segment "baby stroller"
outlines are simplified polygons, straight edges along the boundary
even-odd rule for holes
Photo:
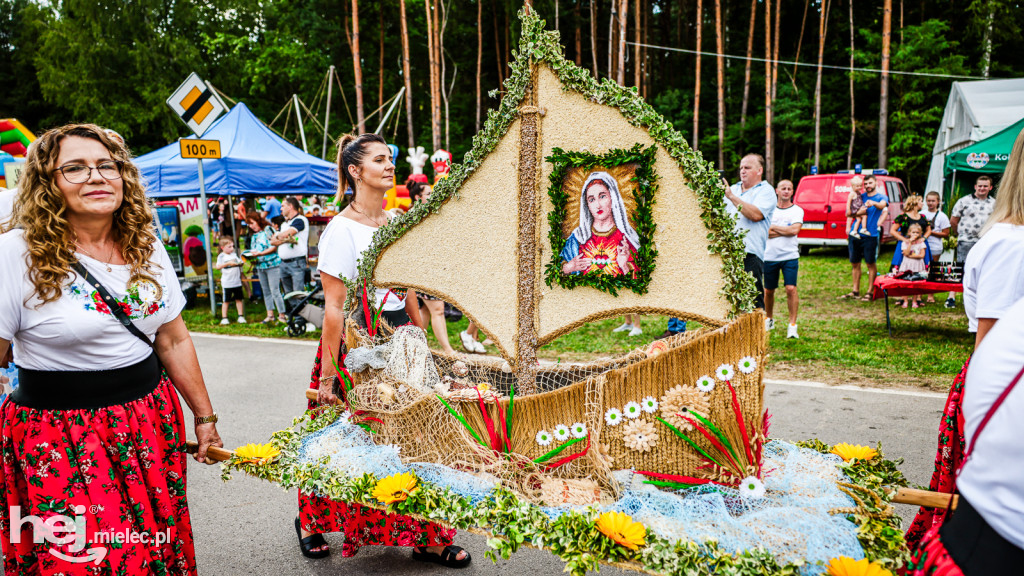
[[[288,336],[297,337],[303,335],[307,330],[307,323],[313,325],[318,329],[322,329],[325,310],[325,299],[322,285],[317,278],[311,291],[293,291],[283,296],[286,304],[287,328]]]

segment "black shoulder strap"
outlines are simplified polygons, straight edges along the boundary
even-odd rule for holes
[[[135,325],[102,284],[93,276],[88,271],[80,262],[74,262],[73,267],[80,276],[87,282],[95,288],[107,306],[113,316],[131,333],[145,343],[151,348],[154,346],[152,341],[140,330]]]

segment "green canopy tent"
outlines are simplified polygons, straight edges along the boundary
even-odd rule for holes
[[[988,174],[998,181],[1006,167],[1008,158],[1018,134],[1024,129],[1024,117],[1013,124],[991,136],[946,156],[944,168],[944,194],[947,206],[951,206],[961,196],[972,193],[975,180],[980,174]]]

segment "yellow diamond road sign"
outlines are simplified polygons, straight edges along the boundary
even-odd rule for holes
[[[196,135],[201,136],[225,110],[219,99],[215,97],[210,88],[202,81],[197,74],[192,73],[166,102],[192,130]]]

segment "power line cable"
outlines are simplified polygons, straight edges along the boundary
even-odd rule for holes
[[[747,60],[758,62],[763,62],[817,68],[819,64],[804,62],[775,60],[760,58],[700,51],[671,47],[632,42],[626,42],[630,45],[705,56],[721,56],[726,59]],[[975,80],[994,80],[998,78],[975,76],[940,74],[921,72],[916,72],[889,70],[887,74],[941,78]],[[881,69],[828,65],[824,64],[820,67],[827,69],[872,73],[883,73]]]

